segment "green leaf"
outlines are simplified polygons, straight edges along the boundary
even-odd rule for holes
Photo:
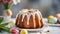
[[[2,33],[4,31],[3,28],[0,28],[0,32]]]
[[[9,9],[10,7],[9,8],[9,3],[4,3],[3,5],[5,9]]]
[[[8,25],[10,23],[3,23],[5,24],[0,24],[0,27],[4,27]]]
[[[2,28],[0,28],[0,33],[2,30]]]
[[[1,27],[2,29],[2,31],[10,32],[10,28],[6,27]]]
[[[0,24],[3,22],[4,18],[2,18],[4,17],[0,18]]]

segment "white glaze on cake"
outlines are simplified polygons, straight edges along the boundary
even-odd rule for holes
[[[35,21],[35,14],[37,14],[39,19],[40,19],[40,16],[42,16],[39,10],[35,9],[25,9],[21,10],[18,15],[20,14],[21,16],[22,14],[22,23],[23,21],[25,16],[27,16],[27,21],[28,19],[27,23],[28,22],[27,24],[29,25],[29,20],[31,15],[33,15],[34,19],[34,23]],[[41,21],[39,21],[39,22],[40,22]],[[35,26],[35,25],[34,24],[34,26]]]

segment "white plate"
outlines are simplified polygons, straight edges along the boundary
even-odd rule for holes
[[[60,24],[52,24],[48,23],[47,18],[43,19],[45,25],[52,26],[53,26],[56,27],[54,26],[60,27]]]
[[[34,32],[39,32],[43,29],[42,28],[38,28],[36,29],[26,29],[27,31]],[[23,28],[15,27],[19,30],[25,29]]]
[[[60,24],[48,24],[48,26],[59,27],[60,27]]]

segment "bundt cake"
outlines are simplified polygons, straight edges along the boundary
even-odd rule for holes
[[[38,28],[42,28],[43,26],[42,16],[39,10],[35,9],[24,9],[20,10],[20,11],[18,15],[17,14],[16,22],[16,26],[20,27],[21,28],[27,28],[31,29]]]

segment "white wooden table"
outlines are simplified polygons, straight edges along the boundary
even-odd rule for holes
[[[60,27],[47,27],[45,26],[42,32],[42,34],[55,34],[60,34]],[[30,32],[27,34],[41,34],[40,32]],[[49,28],[50,32],[46,33],[45,30],[47,29],[48,30]],[[4,32],[2,33],[0,33],[1,34],[9,34],[11,33]],[[13,20],[15,20],[14,18]]]

